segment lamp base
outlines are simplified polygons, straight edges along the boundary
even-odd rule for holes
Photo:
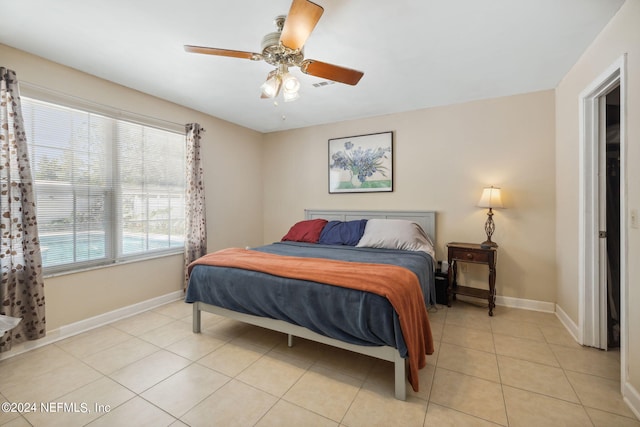
[[[486,249],[493,248],[497,248],[498,246],[498,244],[490,240],[484,241],[486,242],[481,243],[481,248]]]
[[[494,225],[492,208],[490,207],[487,215],[487,219],[485,225],[485,231],[488,239],[481,243],[481,248],[486,249],[492,248],[496,248],[499,246],[491,240],[493,234],[495,229],[495,225]]]

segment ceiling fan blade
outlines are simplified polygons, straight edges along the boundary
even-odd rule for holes
[[[322,7],[308,0],[293,0],[292,4],[284,24],[281,35],[280,40],[283,45],[291,49],[301,49],[322,15],[324,10]]]
[[[311,59],[307,59],[302,62],[300,68],[303,73],[327,79],[334,81],[351,85],[356,85],[360,80],[364,74],[363,72]]]
[[[188,45],[184,46],[185,51],[193,53],[205,54],[238,58],[244,59],[248,59],[256,61],[262,59],[261,55],[257,53],[242,51],[222,49],[216,48],[196,46]]]

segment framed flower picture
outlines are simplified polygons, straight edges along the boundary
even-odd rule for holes
[[[393,191],[393,132],[385,132],[372,134],[332,139],[328,140],[329,184],[329,193],[389,192]]]

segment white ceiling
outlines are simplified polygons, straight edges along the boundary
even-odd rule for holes
[[[259,87],[273,67],[263,62],[185,53],[182,46],[186,44],[259,52],[262,37],[275,29],[273,19],[289,10],[289,0],[1,0],[0,42],[88,73],[262,132],[275,131],[481,99],[555,88],[562,78],[621,6],[624,0],[319,0],[325,11],[305,47],[305,57],[364,71],[364,76],[357,86],[338,84],[314,87],[321,79],[303,74],[295,67],[292,72],[302,81],[301,99],[275,106],[272,101],[259,98]]]

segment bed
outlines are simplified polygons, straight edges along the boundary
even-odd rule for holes
[[[398,245],[397,236],[416,229],[430,242],[435,240],[435,211],[364,211],[306,210],[304,220],[294,225],[281,242],[250,249],[232,248],[206,255],[190,265],[190,278],[185,301],[193,304],[193,332],[198,333],[201,328],[201,310],[288,334],[288,345],[293,345],[293,337],[297,336],[392,362],[395,368],[395,398],[406,400],[407,376],[414,390],[418,389],[417,370],[424,365],[424,355],[434,350],[425,307],[435,303],[434,272],[435,263],[432,245],[424,245],[423,236],[409,242],[403,238]],[[334,242],[336,234],[327,231],[334,226],[342,229],[338,239],[350,241]],[[380,242],[380,233],[391,239]]]

